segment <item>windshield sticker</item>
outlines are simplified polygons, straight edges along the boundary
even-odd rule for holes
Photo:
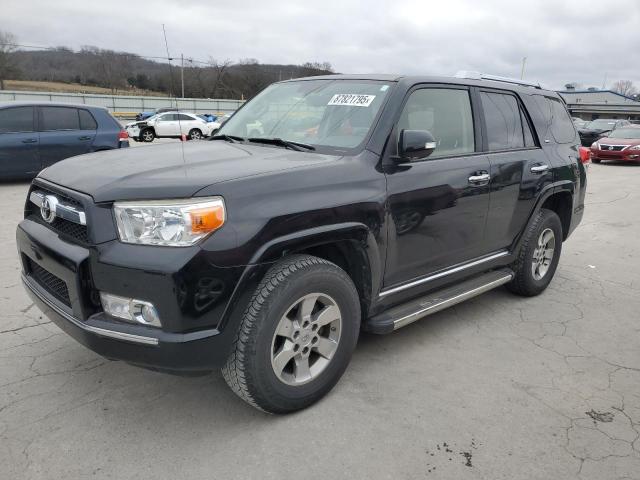
[[[368,107],[372,103],[376,96],[374,95],[350,94],[335,94],[330,100],[327,105],[353,106]]]
[[[380,91],[384,91],[383,92],[387,90],[390,87],[387,85],[383,85],[380,89]]]

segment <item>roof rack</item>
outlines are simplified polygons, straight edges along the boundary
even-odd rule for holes
[[[534,82],[530,82],[519,79],[486,74],[474,71],[458,71],[455,75],[456,78],[460,78],[478,80],[488,80],[501,82],[524,86],[527,86],[535,88],[540,89],[542,88],[539,83]]]

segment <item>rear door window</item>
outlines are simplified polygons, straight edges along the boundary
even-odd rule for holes
[[[40,107],[40,128],[44,131],[67,130],[79,130],[80,128],[78,109],[67,107]]]
[[[16,107],[14,108],[0,109],[0,133],[34,132],[33,107]]]
[[[516,149],[520,149],[525,147],[525,140],[523,131],[522,116],[518,102],[515,95],[489,92],[482,92],[480,93],[487,131],[488,147],[490,151],[496,151]]]
[[[94,118],[90,112],[86,110],[81,109],[78,110],[79,114],[80,125],[80,129],[85,130],[97,130],[97,123]]]

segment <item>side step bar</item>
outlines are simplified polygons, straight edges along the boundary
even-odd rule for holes
[[[381,334],[389,333],[416,321],[426,316],[437,312],[498,287],[508,282],[513,278],[514,274],[510,269],[505,268],[485,273],[460,283],[418,298],[388,310],[367,320],[363,326],[364,331]]]

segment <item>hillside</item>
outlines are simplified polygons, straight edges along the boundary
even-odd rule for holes
[[[166,62],[159,62],[141,57],[132,53],[104,50],[93,47],[85,47],[78,51],[63,48],[35,51],[18,50],[7,54],[12,67],[5,81],[5,89],[32,89],[28,85],[49,90],[78,92],[159,95],[181,96],[180,69],[174,60],[172,67]],[[185,58],[184,85],[185,97],[245,99],[252,96],[269,84],[279,80],[332,73],[332,69],[329,63],[306,63],[302,65],[261,64],[256,59],[247,59],[236,62],[226,61],[222,62],[211,59],[207,62],[190,62]]]
[[[68,93],[79,93],[128,95],[147,96],[167,96],[167,92],[159,92],[134,88],[122,89],[116,89],[116,92],[109,88],[71,83],[24,80],[5,80],[5,90]]]

